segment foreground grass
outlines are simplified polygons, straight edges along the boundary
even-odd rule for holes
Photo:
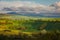
[[[46,31],[45,33],[41,31],[37,33],[38,32],[23,32],[15,30],[9,30],[11,31],[5,30],[0,30],[0,40],[60,40],[60,31]]]

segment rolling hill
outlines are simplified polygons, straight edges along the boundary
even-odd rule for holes
[[[26,16],[16,15],[12,15],[8,14],[10,15],[2,15],[0,18],[0,27],[3,29],[10,29],[15,30],[28,31],[32,31],[30,32],[35,31],[39,31],[44,29],[48,31],[49,31],[53,30],[52,31],[56,30],[60,30],[60,18],[50,18],[44,17],[46,18],[42,17],[36,17]]]

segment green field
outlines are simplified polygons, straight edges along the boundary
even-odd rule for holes
[[[0,36],[4,37],[4,36],[7,36],[6,38],[6,40],[9,40],[9,37],[11,37],[11,34],[13,37],[15,36],[15,37],[20,34],[21,37],[22,37],[22,40],[24,40],[24,38],[27,40],[27,39],[26,39],[28,37],[28,40],[30,40],[29,38],[31,38],[31,40],[35,39],[34,40],[36,40],[39,39],[40,36],[37,35],[40,35],[40,33],[42,33],[41,36],[46,36],[47,35],[47,37],[46,38],[44,37],[44,39],[43,39],[43,37],[42,38],[41,40],[48,40],[49,38],[47,38],[47,37],[49,37],[49,34],[50,36],[57,36],[55,35],[55,32],[57,32],[57,34],[59,34],[60,35],[60,32],[59,31],[60,31],[60,18],[48,18],[48,17],[31,17],[31,16],[21,16],[21,15],[0,15],[0,33],[1,35]],[[10,40],[16,40],[14,38],[10,38]],[[50,38],[50,40],[54,40]],[[31,36],[34,36],[31,38]],[[34,34],[32,35],[32,34]],[[10,36],[8,37],[8,36]],[[37,36],[35,37],[35,36]],[[21,33],[21,34],[20,34]],[[2,35],[3,35],[3,36]],[[13,36],[14,35],[14,36]],[[22,36],[21,35],[22,35]],[[19,37],[19,36],[18,36]],[[23,37],[22,37],[23,36]],[[25,36],[25,37],[24,37]],[[26,38],[25,37],[26,37]],[[60,40],[60,39],[59,40]]]
[[[60,28],[60,18],[49,18],[37,17],[32,17],[26,16],[14,15],[4,15],[3,17],[3,14],[0,18],[0,26],[2,27],[5,29],[17,30],[28,31],[28,32],[31,31],[39,31],[43,29],[50,30],[59,30]],[[5,28],[3,27],[7,27]]]

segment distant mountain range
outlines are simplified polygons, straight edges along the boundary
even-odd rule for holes
[[[60,17],[60,13],[42,13],[36,14],[34,11],[33,13],[27,12],[10,12],[6,14],[10,14],[18,15],[29,16],[33,16],[44,17]]]

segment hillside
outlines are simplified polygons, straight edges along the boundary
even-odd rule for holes
[[[42,17],[38,17],[26,16],[18,15],[4,14],[0,14],[0,40],[56,40],[54,39],[58,40],[56,39],[60,40],[60,18],[56,18]]]
[[[27,32],[32,31],[39,31],[45,29],[48,31],[49,30],[60,30],[60,18],[49,18],[37,17],[33,17],[25,16],[13,15],[4,15],[3,17],[3,14],[0,18],[0,28],[5,29],[18,30],[25,31],[29,31]]]

